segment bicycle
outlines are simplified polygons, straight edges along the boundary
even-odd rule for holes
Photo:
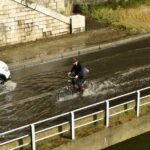
[[[58,100],[64,100],[68,98],[72,98],[75,94],[78,96],[82,96],[84,92],[82,94],[79,88],[77,89],[74,88],[72,84],[72,79],[76,78],[70,75],[68,75],[69,79],[68,81],[68,85],[64,87],[60,90],[59,91],[58,96]],[[82,85],[84,89],[85,92],[86,89],[90,89],[92,93],[93,92],[94,94],[94,85],[93,83],[86,80],[85,80]]]

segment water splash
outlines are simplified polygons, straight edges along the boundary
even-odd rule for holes
[[[85,86],[87,86],[84,91],[82,95],[80,92],[79,92],[72,94],[71,93],[67,94],[68,93],[64,94],[66,96],[60,97],[58,99],[59,102],[71,100],[79,97],[83,97],[90,96],[95,94],[97,85],[93,82],[89,82],[85,84],[88,84]]]
[[[0,95],[3,95],[8,93],[14,91],[17,85],[18,84],[14,82],[10,80],[8,81],[3,85],[0,85]]]
[[[84,97],[89,96],[95,95],[96,93],[97,88],[97,84],[94,82],[92,81],[88,83],[87,87],[84,92],[82,96]]]
[[[72,95],[67,95],[63,97],[59,97],[58,100],[58,102],[62,102],[74,99],[78,97],[80,95],[76,93]]]

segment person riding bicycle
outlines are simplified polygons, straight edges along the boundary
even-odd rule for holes
[[[72,61],[73,65],[71,71],[67,74],[73,76],[72,80],[72,84],[74,89],[80,91],[82,94],[84,90],[83,84],[85,80],[86,76],[85,78],[85,69],[80,63],[77,58],[72,58]]]

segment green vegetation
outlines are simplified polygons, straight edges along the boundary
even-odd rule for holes
[[[148,0],[122,0],[115,2],[117,0],[109,0],[108,2],[97,5],[89,5],[85,4],[81,5],[79,9],[81,13],[88,17],[89,17],[100,22],[105,22],[111,25],[116,27],[120,27],[133,31],[137,32],[138,31],[146,31],[144,32],[150,31],[150,1]]]

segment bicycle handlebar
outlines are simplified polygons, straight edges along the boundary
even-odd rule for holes
[[[68,74],[68,77],[71,79],[75,79],[75,76],[73,76],[70,74]]]

